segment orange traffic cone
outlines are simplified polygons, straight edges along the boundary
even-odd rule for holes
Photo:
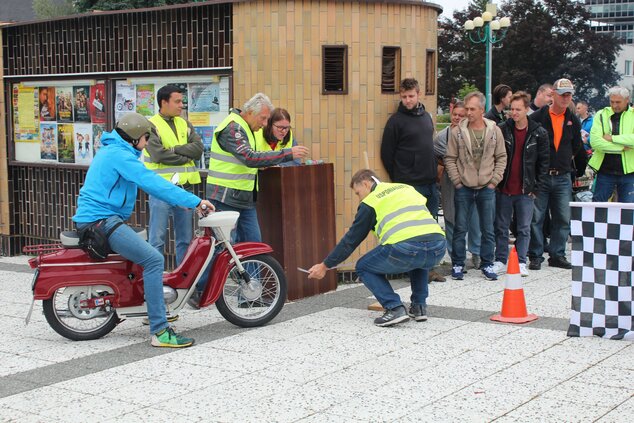
[[[517,253],[514,246],[510,252],[505,283],[505,287],[503,299],[502,309],[500,314],[492,316],[489,320],[511,323],[525,323],[539,319],[535,314],[528,314],[525,299],[519,267],[519,263]]]

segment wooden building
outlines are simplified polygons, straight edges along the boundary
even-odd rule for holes
[[[437,20],[441,6],[419,0],[301,1],[267,0],[241,1],[222,0],[158,8],[77,15],[59,19],[8,25],[0,28],[0,114],[0,130],[0,190],[0,226],[2,254],[19,254],[23,245],[56,240],[60,231],[70,228],[79,190],[102,130],[110,130],[118,115],[131,110],[154,114],[153,95],[164,83],[180,83],[188,93],[188,112],[205,139],[230,107],[239,107],[256,92],[268,93],[275,105],[289,109],[296,138],[311,149],[311,157],[334,163],[337,237],[341,237],[352,222],[358,203],[348,185],[352,174],[364,166],[364,151],[371,166],[385,176],[379,153],[383,126],[398,105],[398,82],[403,78],[412,76],[419,80],[426,109],[436,111]],[[147,211],[145,197],[141,195],[132,222],[145,224]],[[355,257],[375,244],[369,238]]]

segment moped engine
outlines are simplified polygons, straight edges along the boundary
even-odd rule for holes
[[[170,304],[176,301],[178,295],[175,289],[172,288],[168,286],[163,286],[163,290],[164,300],[166,304]]]

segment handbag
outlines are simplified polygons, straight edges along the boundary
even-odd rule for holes
[[[124,222],[119,222],[106,232],[105,227],[105,223],[107,219],[101,219],[87,225],[78,231],[79,237],[79,245],[93,260],[105,260],[110,253],[112,253],[108,240],[109,236]]]

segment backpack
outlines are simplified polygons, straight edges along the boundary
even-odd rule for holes
[[[110,253],[112,253],[108,240],[109,236],[124,222],[120,222],[113,226],[109,231],[105,232],[105,225],[106,219],[102,219],[89,224],[80,230],[78,231],[79,237],[79,245],[93,260],[105,260]]]

